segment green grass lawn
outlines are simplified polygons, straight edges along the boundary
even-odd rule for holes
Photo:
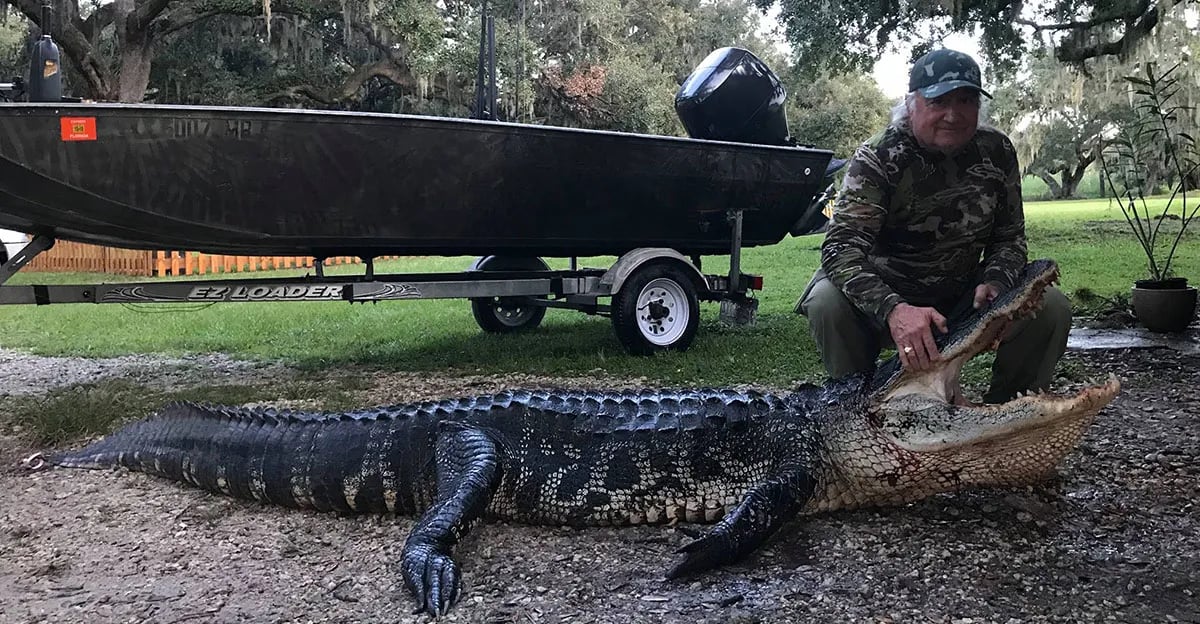
[[[717,325],[717,305],[704,303],[700,332],[690,351],[647,358],[625,355],[607,318],[551,309],[540,329],[525,334],[500,336],[481,333],[472,318],[468,302],[461,300],[421,301],[350,305],[343,303],[233,303],[202,306],[175,304],[135,306],[81,304],[42,306],[7,306],[0,308],[0,346],[33,350],[38,353],[107,356],[137,352],[225,352],[238,357],[285,359],[313,369],[358,364],[398,370],[474,373],[528,372],[563,376],[604,373],[626,377],[643,377],[654,383],[691,385],[757,383],[779,386],[821,377],[820,367],[805,319],[790,312],[818,262],[820,236],[789,238],[777,245],[745,250],[743,270],[765,276],[757,326],[731,329]],[[1104,296],[1127,292],[1132,280],[1145,276],[1144,260],[1116,205],[1094,201],[1028,203],[1026,208],[1031,257],[1053,257],[1062,265],[1063,287],[1068,293],[1084,287]],[[378,264],[376,272],[456,271],[468,267],[470,258],[411,258]],[[1175,273],[1200,280],[1200,246],[1193,232],[1180,247]],[[123,281],[114,276],[23,273],[10,284]],[[704,258],[705,272],[727,272],[727,257]],[[607,266],[612,259],[587,259],[583,266]],[[335,267],[336,271],[360,271],[362,267]],[[298,274],[282,270],[271,275]]]

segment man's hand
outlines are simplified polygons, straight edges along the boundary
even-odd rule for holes
[[[1000,291],[997,286],[987,283],[981,283],[976,288],[974,294],[974,309],[980,309],[990,303],[999,295]]]
[[[929,307],[917,307],[901,302],[892,309],[887,320],[891,335],[896,346],[902,363],[905,369],[919,371],[924,370],[940,357],[930,326],[935,324],[942,333],[948,332],[946,320],[936,309]]]

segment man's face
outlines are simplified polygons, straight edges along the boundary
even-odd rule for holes
[[[978,91],[968,88],[959,88],[932,99],[927,99],[919,93],[915,93],[910,112],[910,118],[913,134],[922,146],[947,153],[955,152],[965,146],[973,137],[977,130],[980,106],[980,95]]]

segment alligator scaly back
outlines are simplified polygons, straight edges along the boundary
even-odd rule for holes
[[[53,465],[82,468],[124,467],[182,481],[222,494],[286,506],[350,512],[416,513],[431,505],[436,488],[435,449],[441,431],[450,424],[483,430],[497,442],[506,462],[504,483],[491,511],[498,517],[517,521],[581,524],[621,524],[698,518],[692,502],[644,509],[631,502],[616,506],[611,503],[625,489],[669,487],[676,492],[688,489],[687,478],[730,478],[727,461],[701,451],[730,446],[729,453],[750,464],[763,452],[739,447],[744,436],[728,434],[767,426],[768,417],[788,412],[782,398],[768,394],[722,390],[609,392],[587,391],[506,392],[492,395],[391,406],[344,413],[314,413],[175,403],[85,448],[46,458]]]
[[[347,512],[424,513],[406,543],[403,567],[407,583],[427,610],[440,614],[459,586],[448,551],[478,517],[495,517],[527,523],[582,525],[722,521],[709,541],[699,542],[670,574],[677,575],[707,568],[745,556],[809,501],[814,483],[812,469],[820,446],[816,428],[803,416],[829,392],[815,386],[787,396],[729,390],[504,392],[494,395],[400,405],[339,414],[319,414],[175,403],[81,450],[47,457],[48,463],[68,467],[96,468],[121,466],[182,481],[222,494],[281,505]],[[431,568],[447,580],[427,586]]]

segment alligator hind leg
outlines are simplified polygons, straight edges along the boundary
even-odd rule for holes
[[[405,583],[418,603],[417,613],[426,612],[436,616],[444,614],[459,597],[462,586],[459,568],[451,556],[454,546],[488,505],[499,477],[498,454],[493,440],[482,430],[459,423],[447,422],[442,424],[435,450],[438,491],[435,504],[423,514],[410,533],[402,552],[401,568]]]
[[[686,556],[666,574],[670,579],[701,572],[741,559],[760,546],[804,505],[813,493],[814,485],[808,471],[798,468],[787,471],[748,491],[739,505],[727,514],[710,530],[702,536],[686,544],[677,551]]]

